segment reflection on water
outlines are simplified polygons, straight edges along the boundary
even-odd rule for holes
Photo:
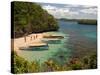
[[[71,21],[72,22],[57,21],[59,22],[59,26],[60,26],[59,32],[47,32],[48,34],[53,35],[57,35],[64,36],[64,38],[59,40],[46,40],[42,39],[47,43],[48,43],[48,50],[46,50],[40,47],[30,51],[26,50],[20,50],[18,53],[18,54],[26,59],[26,60],[31,61],[37,60],[41,62],[43,62],[49,59],[54,59],[54,61],[58,61],[57,62],[62,64],[66,62],[72,57],[82,57],[88,55],[90,53],[96,52],[97,48],[97,32],[96,32],[97,30],[95,25],[81,25]]]

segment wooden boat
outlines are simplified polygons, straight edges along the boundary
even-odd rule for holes
[[[28,44],[30,45],[25,47],[20,47],[20,50],[34,50],[32,51],[36,50],[34,51],[43,50],[48,50],[49,47],[47,43],[39,43],[35,44],[36,43],[32,44]]]
[[[57,44],[61,43],[61,39],[53,38],[46,38],[41,41],[43,41],[49,44]]]
[[[65,37],[61,36],[55,36],[52,35],[48,36],[44,36],[44,38],[52,38],[63,39]]]

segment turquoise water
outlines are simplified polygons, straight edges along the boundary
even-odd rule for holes
[[[97,26],[95,25],[89,25],[79,24],[76,22],[71,22],[59,21],[60,31],[64,33],[65,34],[69,34],[69,40],[67,41],[68,45],[67,43],[66,48],[68,48],[72,50],[72,57],[80,57],[88,55],[90,53],[98,51],[97,50]]]
[[[49,59],[53,59],[58,62],[62,64],[68,60],[72,57],[81,57],[87,55],[89,53],[96,51],[96,45],[97,41],[96,41],[97,36],[96,29],[97,31],[95,24],[94,26],[92,25],[80,25],[76,23],[78,22],[72,22],[58,21],[59,25],[60,28],[58,32],[46,32],[49,34],[53,35],[57,35],[64,36],[64,39],[62,39],[58,41],[47,41],[49,49],[48,47],[48,49],[38,50],[20,50],[18,53],[18,55],[24,58],[29,61],[33,61],[36,60],[41,62],[41,63]]]

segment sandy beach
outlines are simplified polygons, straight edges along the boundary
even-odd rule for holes
[[[16,51],[21,50],[18,48],[22,47],[26,47],[30,45],[30,46],[34,45],[33,46],[44,44],[46,44],[42,42],[41,39],[42,39],[45,34],[46,36],[46,33],[40,33],[38,34],[31,34],[27,36],[25,37],[27,38],[23,37],[18,38],[14,39],[11,39],[12,45],[11,43],[12,48],[11,46],[12,50]]]

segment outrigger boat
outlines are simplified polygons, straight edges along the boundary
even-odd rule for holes
[[[20,47],[20,50],[36,50],[34,51],[38,50],[36,51],[41,50],[48,50],[49,47],[47,43],[39,43],[37,44],[33,43],[35,44],[31,44],[28,46],[24,47]]]

